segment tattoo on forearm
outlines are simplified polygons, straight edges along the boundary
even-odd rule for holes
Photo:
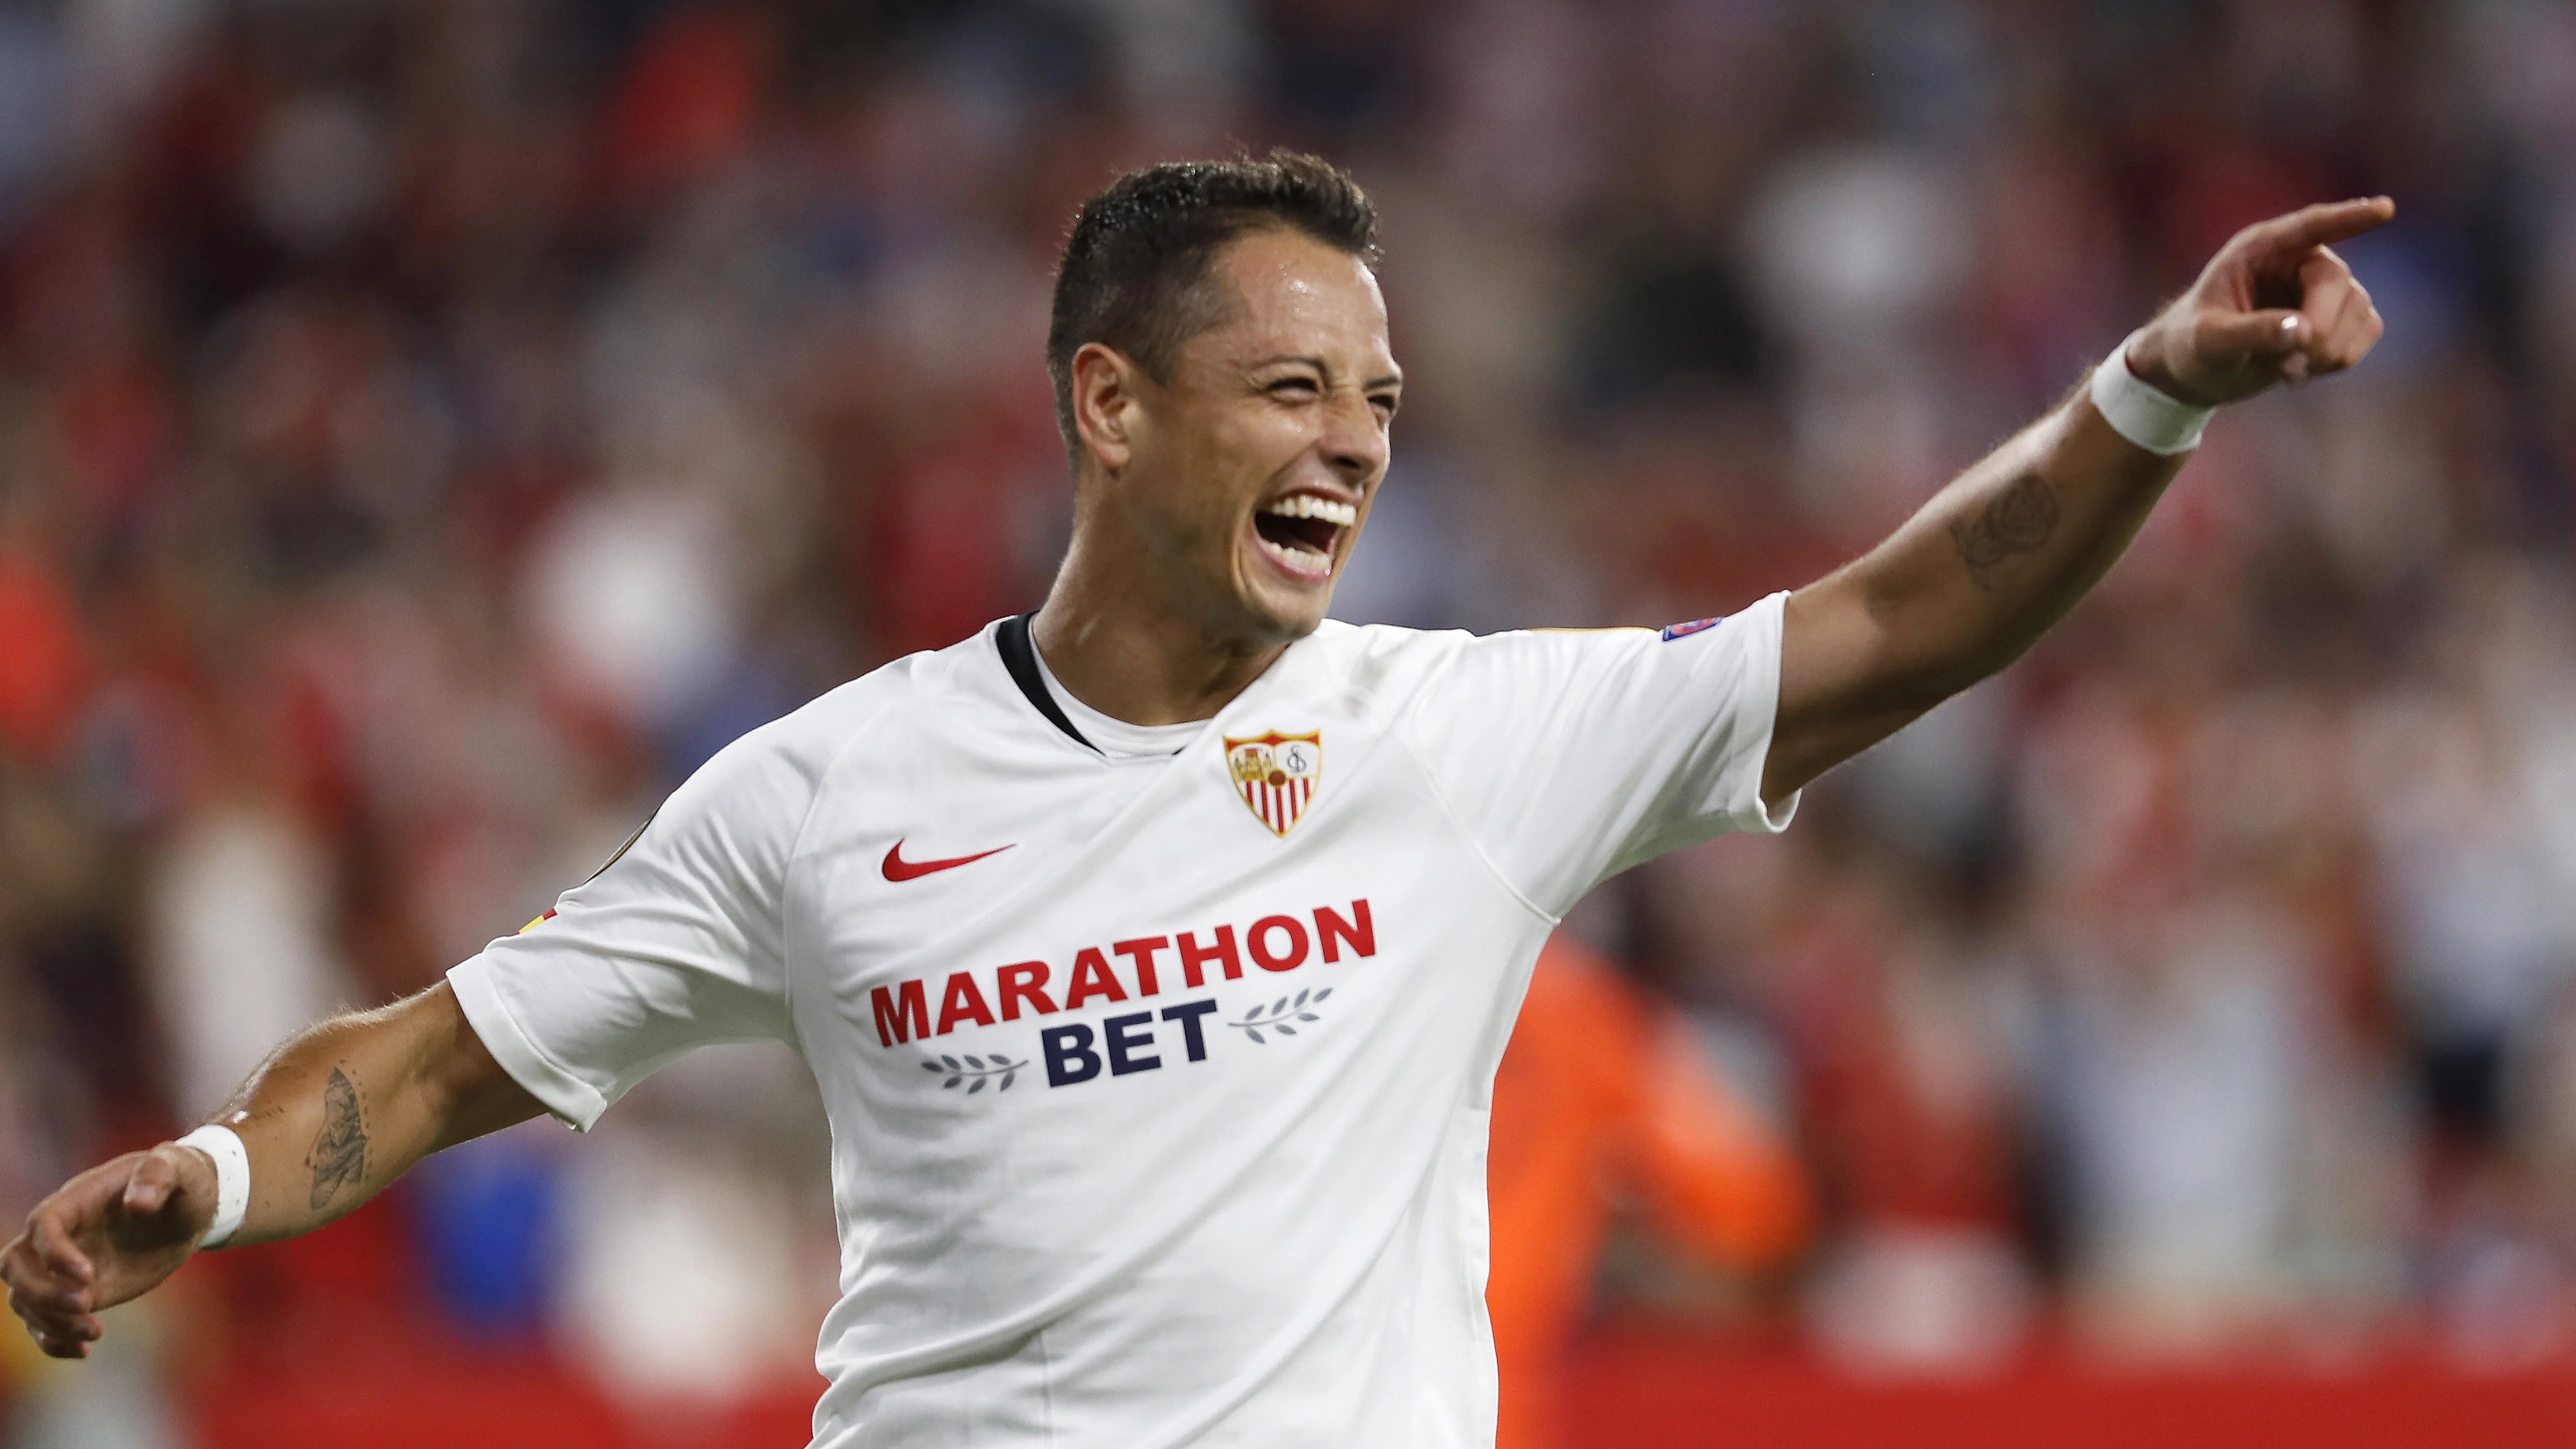
[[[363,1181],[368,1140],[362,1126],[360,1105],[354,1084],[341,1069],[334,1067],[324,1088],[324,1122],[308,1158],[314,1174],[308,1204],[318,1212],[345,1186],[357,1186]]]
[[[1973,518],[1954,521],[1949,529],[1963,561],[1980,588],[1992,590],[1999,567],[2012,557],[2033,551],[2046,543],[2059,523],[2061,511],[2055,487],[2034,471],[2014,480]]]

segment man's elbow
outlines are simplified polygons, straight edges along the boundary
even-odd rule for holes
[[[468,1019],[448,982],[442,982],[386,1010],[399,1016],[400,1028],[410,1038],[411,1082],[432,1122],[433,1151],[527,1120],[545,1110],[498,1062]]]

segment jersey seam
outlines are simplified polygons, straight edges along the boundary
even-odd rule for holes
[[[778,891],[772,904],[773,922],[779,944],[780,1002],[790,1044],[801,1058],[805,1053],[794,1010],[793,980],[795,972],[786,907],[790,876],[805,847],[805,841],[827,785],[842,758],[859,743],[867,727],[896,710],[900,702],[889,700],[853,724],[844,738],[835,746],[816,775],[807,805],[801,815],[782,864]]]
[[[585,1131],[613,1103],[610,1094],[599,1089],[559,1059],[529,1031],[526,1023],[500,990],[498,984],[487,977],[477,986],[458,992],[460,1003],[468,991],[480,991],[490,1006],[495,1009],[520,1046],[542,1066],[551,1070],[596,1101],[598,1110],[589,1112],[585,1121],[576,1124],[576,1130]],[[579,1106],[588,1107],[590,1102],[582,1102]],[[486,1050],[493,1049],[487,1040]]]
[[[1496,880],[1517,903],[1553,928],[1561,922],[1561,917],[1542,908],[1494,862],[1484,843],[1451,802],[1436,775],[1410,736],[1408,717],[1400,712],[1392,722],[1391,734],[1413,762],[1440,811],[1467,844],[1480,865]],[[1379,699],[1374,690],[1354,686],[1353,693],[1375,704]],[[1443,661],[1442,673],[1446,673],[1455,661]],[[1437,679],[1425,681],[1426,687]]]
[[[590,1085],[531,1034],[517,1013],[495,987],[492,993],[493,1002],[516,1030],[532,1055],[545,1065],[560,1073],[567,1078],[585,1085]]]

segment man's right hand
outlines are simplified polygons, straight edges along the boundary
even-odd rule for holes
[[[84,1358],[103,1331],[98,1312],[139,1296],[165,1280],[193,1254],[216,1212],[216,1173],[212,1161],[198,1149],[167,1143],[145,1152],[129,1153],[74,1177],[30,1212],[25,1231],[0,1252],[0,1280],[7,1282],[9,1307],[22,1318],[43,1352],[56,1358]]]
[[[247,1245],[309,1232],[358,1207],[429,1153],[534,1117],[546,1109],[489,1054],[445,981],[393,1005],[317,1023],[273,1053],[239,1095],[225,1122],[241,1136],[252,1174],[245,1214],[231,1241]],[[212,1160],[196,1148],[166,1143],[147,1152],[128,1154],[74,1178],[30,1213],[26,1232],[0,1252],[10,1303],[48,1355],[80,1359],[103,1331],[98,1312],[150,1291],[184,1264],[213,1223],[218,1179]]]

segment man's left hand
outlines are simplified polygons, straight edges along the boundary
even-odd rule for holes
[[[2187,404],[2212,406],[2244,400],[2280,382],[2296,383],[2351,367],[2370,351],[2384,328],[2368,294],[2330,245],[2383,225],[2395,215],[2393,200],[2382,197],[2314,205],[2243,229],[2218,252],[2192,287],[2143,329],[2125,354],[2133,374]]]

